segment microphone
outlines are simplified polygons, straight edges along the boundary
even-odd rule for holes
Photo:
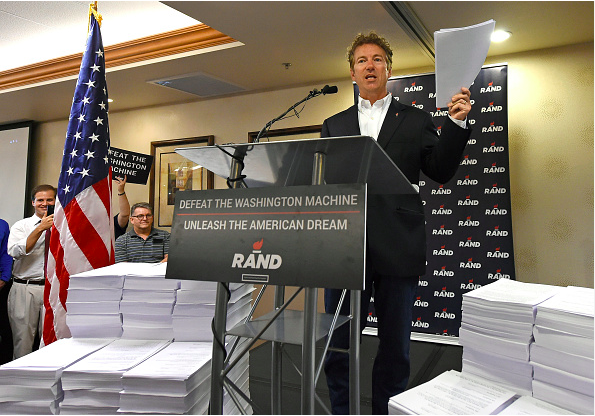
[[[338,90],[337,86],[333,86],[325,85],[322,89],[321,91],[323,95],[329,94],[333,94],[338,92]]]
[[[261,129],[253,143],[258,143],[262,135],[271,127],[273,123],[284,118],[289,112],[293,110],[296,116],[299,117],[299,114],[303,109],[298,112],[295,109],[296,107],[310,99],[316,97],[320,95],[333,94],[338,92],[337,86],[333,86],[325,85],[320,91],[315,89],[308,94],[309,95],[292,106],[286,111],[282,114],[269,122]]]

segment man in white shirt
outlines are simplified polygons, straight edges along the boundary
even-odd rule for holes
[[[7,248],[8,252],[14,259],[12,274],[13,285],[8,296],[8,312],[13,338],[13,355],[15,359],[32,352],[36,332],[41,339],[44,311],[43,298],[45,281],[44,276],[44,256],[46,231],[52,227],[54,214],[47,215],[48,207],[55,204],[56,190],[52,185],[39,185],[32,190],[32,202],[35,212],[33,216],[16,222],[11,228]]]
[[[387,83],[392,71],[392,49],[385,39],[373,32],[357,35],[349,50],[348,58],[352,80],[357,84],[359,91],[358,103],[324,121],[320,137],[335,137],[355,135],[368,135],[373,137],[413,186],[418,186],[420,172],[441,184],[450,180],[457,170],[470,133],[466,126],[466,117],[471,109],[469,89],[465,88],[453,96],[448,106],[449,116],[443,125],[440,138],[429,114],[417,108],[401,103],[388,92]],[[409,351],[413,304],[420,275],[425,274],[426,257],[425,223],[423,204],[419,195],[394,195],[386,194],[369,195],[367,200],[365,289],[362,293],[361,322],[364,329],[371,295],[374,287],[374,304],[377,320],[379,345],[372,372],[372,414],[387,414],[389,398],[405,390],[410,372]],[[349,357],[342,352],[330,351],[325,360],[325,372],[333,414],[349,414]],[[336,329],[331,342],[331,347],[349,348],[349,327],[345,325]],[[325,289],[325,305],[327,312],[334,313],[339,302],[341,290]],[[349,315],[349,301],[345,300],[341,313]]]

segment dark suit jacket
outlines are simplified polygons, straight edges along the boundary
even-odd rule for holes
[[[460,128],[448,118],[443,127],[439,136],[429,114],[417,108],[402,104],[393,98],[377,141],[412,184],[418,184],[420,171],[432,179],[440,183],[445,183],[453,177],[459,164],[471,130]],[[377,272],[383,275],[391,275],[407,277],[425,275],[426,253],[425,219],[422,202],[419,195],[368,195],[367,240],[369,251],[369,259]],[[360,135],[357,104],[325,120],[322,128],[321,137],[333,137]]]

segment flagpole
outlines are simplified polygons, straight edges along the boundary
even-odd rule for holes
[[[97,1],[95,1],[89,4],[88,27],[88,31],[90,30],[91,16],[92,15],[94,15],[100,27],[102,22],[102,17],[100,13],[98,13],[97,8]]]
[[[67,129],[57,193],[56,205],[48,255],[46,285],[44,292],[45,315],[43,329],[44,344],[47,345],[55,340],[72,336],[67,320],[67,298],[70,275],[114,264],[113,218],[111,214],[111,166],[109,158],[109,148],[110,144],[108,118],[109,113],[107,85],[105,75],[105,58],[99,23],[101,19],[96,2],[89,7],[89,29],[78,78],[74,93]]]

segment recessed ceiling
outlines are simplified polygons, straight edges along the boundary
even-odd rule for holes
[[[10,69],[81,52],[84,48],[87,33],[89,2],[71,1],[0,1],[0,71]],[[118,2],[106,1],[98,3],[99,13],[103,16],[102,29],[102,38],[104,47],[160,33],[195,25],[200,22],[157,1],[130,1]]]
[[[190,56],[176,56],[166,61],[146,62],[135,67],[115,69],[108,73],[109,96],[115,100],[110,107],[111,113],[142,107],[211,99],[213,95],[201,97],[147,82],[197,74],[245,89],[233,94],[243,94],[299,86],[310,87],[349,77],[345,54],[347,46],[357,33],[373,29],[387,37],[395,51],[393,74],[408,73],[411,69],[433,68],[433,59],[396,21],[392,12],[396,4],[407,4],[430,35],[440,28],[467,26],[494,18],[496,27],[511,31],[514,35],[509,41],[491,45],[489,57],[584,42],[593,42],[593,2],[544,2],[436,1],[432,2],[318,1],[264,1],[260,2],[236,1],[123,2],[99,1],[99,12],[103,14],[102,35],[107,46],[114,26],[127,26],[139,21],[146,33],[166,30],[139,17],[142,10],[158,6],[183,15],[194,24],[199,21],[241,42],[238,47],[231,47]],[[70,38],[81,46],[76,52],[82,52],[85,40],[88,4],[84,2],[49,2],[0,2],[0,39],[7,39],[16,34],[31,35],[37,26],[64,28]],[[75,86],[74,78],[40,86],[33,86],[10,92],[0,91],[0,124],[28,120],[42,121],[67,119]],[[52,58],[59,57],[54,42],[48,43],[42,36],[36,40]],[[38,21],[48,8],[52,9],[56,3],[67,9],[67,13],[47,15],[49,19]],[[5,26],[6,13],[17,15],[22,23]],[[16,58],[5,55],[0,61],[15,65]],[[15,47],[14,38],[11,45],[0,45],[0,52]],[[31,51],[30,56],[39,61],[47,58]],[[283,62],[291,62],[292,66],[286,71]],[[123,11],[138,10],[127,17]]]

